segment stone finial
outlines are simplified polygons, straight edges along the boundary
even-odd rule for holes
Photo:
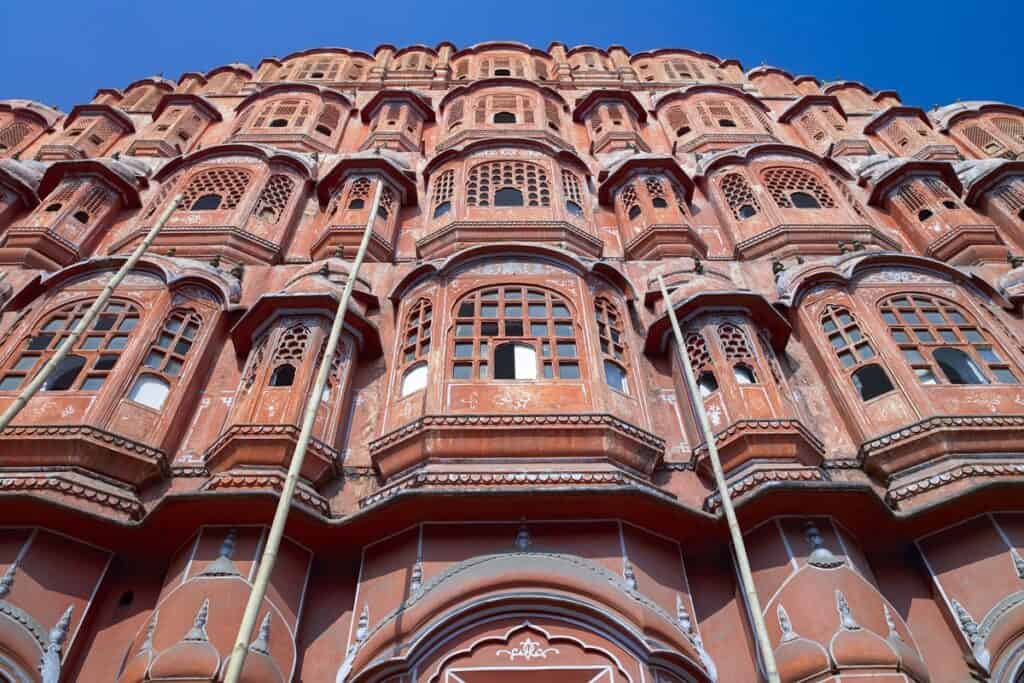
[[[811,552],[808,558],[808,563],[819,568],[833,568],[841,565],[844,562],[834,555],[831,551],[824,547],[824,541],[822,536],[816,525],[813,521],[808,521],[804,528],[805,536],[811,548]]]
[[[772,271],[776,278],[783,272],[786,270],[786,266],[780,261],[776,260],[772,262]]]
[[[692,621],[681,595],[677,593],[676,596],[676,616],[678,627],[688,634],[692,634],[693,628]]]
[[[1024,558],[1015,548],[1011,548],[1010,551],[1011,558],[1016,572],[1020,579],[1024,579]],[[2,591],[2,582],[0,582],[0,591]]]
[[[848,602],[845,596],[840,590],[836,589],[835,593],[837,609],[840,617],[841,627],[847,630],[858,630],[861,628],[854,618]]]
[[[887,637],[890,639],[902,642],[902,638],[897,631],[896,625],[888,605],[883,603],[883,608],[885,620],[888,628],[888,633]]]
[[[422,587],[422,562],[418,557],[412,568],[410,576],[409,591],[410,595],[414,595],[420,591]]]
[[[364,606],[359,618],[355,635],[356,641],[361,643],[368,635],[370,621],[369,606],[364,604]]]
[[[212,562],[205,568],[201,574],[203,576],[238,576],[239,572],[232,561],[236,543],[237,533],[236,529],[232,528],[228,531],[220,547],[217,559]]]
[[[977,623],[967,610],[954,598],[951,602],[954,612],[960,627],[972,647],[976,647],[980,643],[981,639],[980,630]]]
[[[0,599],[4,598],[8,595],[13,584],[16,572],[18,568],[17,561],[11,564],[0,579]]]
[[[705,270],[703,263],[699,257],[694,257],[694,273],[698,274],[704,274]]]
[[[634,571],[631,563],[628,557],[623,557],[623,576],[628,588],[635,591],[637,588],[637,583]]]
[[[269,639],[270,633],[271,613],[268,611],[265,615],[260,625],[257,637],[249,646],[249,650],[253,652],[265,655],[269,655]]]
[[[792,624],[787,612],[781,602],[777,606],[776,613],[781,632],[780,644],[790,642],[799,638],[793,629]]]
[[[325,260],[324,262],[319,270],[318,274],[325,279],[329,279],[330,271],[329,263]]]
[[[206,626],[209,614],[209,599],[205,598],[196,615],[192,627],[182,640],[189,642],[204,642],[208,641],[208,635],[206,631]]]
[[[516,535],[515,544],[519,551],[524,551],[528,550],[531,544],[531,539],[528,527],[524,520],[520,525]]]
[[[73,612],[73,605],[69,605],[53,628],[49,631],[47,644],[40,661],[39,669],[43,683],[58,683],[61,672],[61,650],[68,633]]]
[[[139,649],[138,654],[148,654],[153,653],[155,632],[158,620],[159,611],[154,611],[153,615],[147,626],[146,635]]]

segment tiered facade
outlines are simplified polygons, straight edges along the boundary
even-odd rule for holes
[[[87,333],[0,440],[0,681],[220,681],[318,366],[331,363],[298,493],[243,673],[246,683],[751,682],[761,680],[757,651],[693,402],[706,407],[744,533],[757,592],[782,681],[1018,682],[1024,665],[1024,108],[995,102],[963,102],[926,112],[857,82],[831,82],[679,49],[650,51],[498,43],[379,48],[373,53],[323,49],[105,90],[66,114],[24,99],[0,101],[0,410],[11,403],[178,194],[184,200]],[[334,358],[324,358],[325,339],[366,223],[374,228]],[[681,319],[685,348],[677,347],[667,315],[670,305]],[[693,363],[698,392],[686,391],[681,353]]]

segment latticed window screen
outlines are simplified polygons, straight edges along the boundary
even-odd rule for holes
[[[821,322],[822,328],[842,368],[848,373],[851,382],[860,395],[861,399],[867,401],[882,395],[894,388],[886,372],[878,362],[877,354],[872,344],[848,310],[829,304],[822,313]]]
[[[1013,181],[999,186],[992,192],[995,196],[1013,211],[1020,211],[1024,210],[1024,185],[1019,181]]]
[[[145,368],[159,373],[170,379],[180,376],[188,356],[202,323],[200,316],[192,310],[178,310],[171,313],[165,321],[143,362]]]
[[[813,113],[808,112],[799,117],[798,122],[800,125],[813,140],[818,141],[825,139],[826,135],[824,130]]]
[[[31,127],[27,124],[21,121],[14,121],[0,130],[0,151],[2,151],[16,148],[31,132]]]
[[[1024,144],[1024,120],[1017,118],[1001,117],[992,119],[993,125],[1001,132],[1008,136],[1017,143]]]
[[[434,182],[432,198],[432,205],[434,208],[434,218],[447,212],[454,193],[454,170],[447,170],[438,175]],[[443,205],[447,205],[447,208],[439,211]]]
[[[340,60],[320,59],[309,59],[300,64],[295,76],[295,80],[336,80],[340,67]]]
[[[378,216],[385,220],[390,216],[394,206],[394,194],[390,188],[384,187],[381,192],[380,200],[377,212]]]
[[[767,188],[773,199],[780,208],[794,208],[793,195],[797,193],[805,193],[814,197],[821,208],[836,208],[831,195],[822,183],[812,174],[804,170],[790,167],[767,169],[763,175]]]
[[[456,79],[461,80],[467,79],[469,76],[469,69],[470,65],[468,59],[464,59],[456,64]]]
[[[748,218],[760,212],[761,208],[747,180],[741,175],[737,173],[731,173],[724,176],[720,183],[720,188],[730,209],[735,217],[740,220]]]
[[[280,220],[287,205],[295,186],[294,180],[284,174],[276,174],[271,176],[259,197],[254,211],[255,215],[274,224]]]
[[[549,78],[547,65],[541,60],[535,59],[533,63],[535,75],[538,79],[542,80],[546,80]]]
[[[579,356],[572,313],[565,299],[556,293],[540,288],[516,286],[501,286],[473,292],[462,299],[456,306],[455,332],[450,348],[450,376],[456,379],[514,378],[506,375],[500,348],[510,343],[531,349],[540,367],[519,378],[579,379],[581,375]]]
[[[550,100],[544,99],[545,116],[548,122],[553,128],[558,129],[560,128],[560,114],[558,105]]]
[[[923,209],[927,206],[927,201],[914,182],[906,182],[899,186],[896,192],[896,196],[905,206],[909,210],[915,213]]]
[[[338,106],[331,104],[326,104],[317,120],[315,129],[323,135],[332,136],[339,123],[341,114]]]
[[[853,194],[844,182],[835,175],[831,175],[830,178],[834,186],[838,188],[845,201],[860,218],[867,218],[867,213],[861,203]]]
[[[972,125],[965,128],[963,132],[966,138],[974,145],[988,154],[992,155],[999,154],[1005,151],[1004,146],[993,136],[979,125]]]
[[[623,328],[623,321],[617,306],[604,296],[595,299],[595,315],[606,383],[613,388],[629,394],[628,379],[628,363],[626,351],[626,343]]]
[[[743,331],[736,326],[731,324],[725,324],[718,327],[719,340],[727,361],[750,361],[753,357],[747,338]]]
[[[40,211],[49,212],[59,210],[63,204],[67,202],[83,184],[82,178],[69,178],[62,181],[55,190],[45,197],[44,203],[40,205]]]
[[[413,306],[407,315],[402,344],[402,358],[400,364],[403,368],[407,367],[428,357],[431,348],[432,308],[430,302],[426,299],[420,299]]]
[[[844,130],[846,126],[845,122],[836,110],[830,106],[819,108],[819,110],[824,114],[826,120],[838,131]]]
[[[669,125],[678,136],[682,136],[689,132],[689,124],[688,117],[681,105],[673,105],[667,111],[667,118]]]
[[[698,332],[692,332],[686,336],[686,353],[690,359],[690,365],[693,369],[693,374],[698,376],[704,372],[714,372],[714,369],[711,358],[711,353],[708,349],[708,342],[702,334]]]
[[[624,186],[620,193],[619,198],[624,212],[628,218],[633,219],[637,217],[641,214],[642,210],[639,204],[638,196],[634,185],[631,183]]]
[[[550,188],[547,173],[543,168],[536,164],[520,161],[496,161],[479,164],[471,169],[466,182],[466,197],[468,206],[492,206],[495,193],[506,188],[513,188],[522,193],[525,205],[533,207],[550,207]]]
[[[928,176],[921,179],[924,185],[934,197],[941,200],[954,201],[956,196],[942,180],[934,176]]]
[[[220,197],[219,210],[229,210],[237,208],[252,178],[251,173],[243,169],[222,168],[203,171],[194,176],[183,193],[180,209],[190,210],[199,198],[209,195],[215,195]]]
[[[256,376],[262,365],[265,358],[270,337],[269,331],[262,336],[250,354],[248,364],[240,386],[243,392],[248,392],[251,388],[255,381]]]
[[[664,184],[661,179],[653,176],[648,176],[644,181],[646,189],[653,206],[657,208],[666,208],[668,204],[668,200]]]
[[[1010,368],[1005,352],[992,340],[988,332],[961,307],[937,297],[919,294],[890,296],[879,304],[881,314],[902,354],[923,384],[936,384],[940,376],[933,369],[937,365],[943,370],[943,374],[950,383],[959,384],[988,383],[991,379],[998,383],[1016,384],[1018,380]],[[959,367],[948,365],[944,349],[953,349],[963,353],[970,359]],[[987,368],[989,372],[985,374],[980,368]]]
[[[310,114],[310,106],[308,102],[303,100],[282,100],[265,103],[251,126],[255,128],[299,128],[304,125]]]
[[[359,177],[351,181],[346,205],[348,209],[362,209],[366,207],[366,202],[369,198],[371,185],[369,178]]]
[[[461,98],[452,103],[448,117],[448,128],[450,130],[461,124],[464,117],[464,102]]]
[[[291,364],[296,365],[300,364],[306,352],[310,335],[310,328],[304,324],[296,324],[284,331],[281,335],[276,346],[272,362],[275,367],[284,364]]]
[[[44,390],[68,390],[95,391],[101,388],[105,380],[129,345],[132,331],[138,326],[139,310],[129,302],[112,300],[105,307],[44,386]],[[26,339],[20,351],[11,358],[0,381],[0,391],[12,391],[18,389],[26,379],[35,374],[70,334],[93,302],[80,301],[65,306],[50,316]]]
[[[582,210],[583,202],[580,179],[570,171],[563,169],[561,175],[564,195],[567,202],[571,202]]]

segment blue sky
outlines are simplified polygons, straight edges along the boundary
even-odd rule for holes
[[[122,87],[137,79],[157,73],[176,80],[183,71],[202,71],[237,60],[255,66],[261,58],[318,46],[342,46],[369,51],[380,42],[402,45],[450,40],[460,47],[484,40],[510,39],[545,48],[554,39],[566,44],[623,45],[633,51],[664,47],[685,47],[740,60],[746,69],[764,63],[827,80],[858,79],[874,89],[896,89],[907,103],[927,108],[961,99],[996,99],[1024,105],[1024,58],[1018,29],[1024,24],[1024,3],[1019,0],[866,3],[829,0],[765,2],[750,0],[612,2],[605,0],[501,0],[410,2],[403,0],[334,0],[327,2],[287,0],[239,2],[208,0],[60,0],[23,2],[0,0],[0,36],[5,68],[0,71],[0,98],[31,98],[68,110],[75,104],[89,101],[98,87]]]

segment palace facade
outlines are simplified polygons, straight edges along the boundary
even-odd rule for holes
[[[67,113],[27,100],[0,100],[0,410],[11,404],[179,193],[183,201],[81,340],[0,439],[0,680],[6,683],[221,681],[318,367],[330,364],[294,506],[243,670],[245,683],[703,683],[763,680],[750,619],[694,405],[706,408],[748,549],[755,586],[782,681],[941,683],[1024,681],[1024,108],[1000,102],[962,102],[926,111],[856,81],[829,82],[679,48],[648,51],[497,43],[379,48],[372,54],[332,47],[103,89]],[[337,354],[323,355],[342,288],[356,278]],[[366,223],[374,226],[363,268],[351,271]],[[681,353],[694,367],[697,393],[687,392]],[[667,312],[679,316],[685,344],[676,345]]]

